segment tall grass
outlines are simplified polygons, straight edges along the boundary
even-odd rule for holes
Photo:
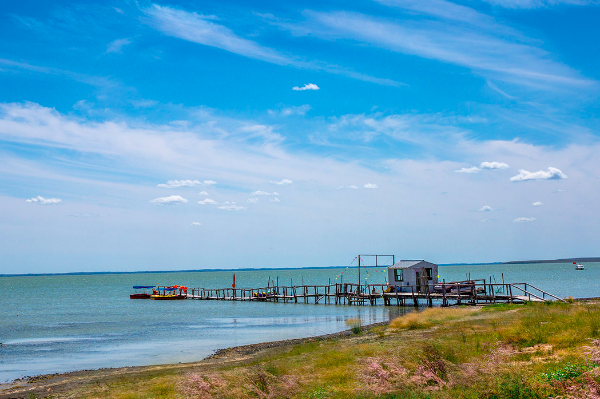
[[[418,329],[429,328],[440,323],[461,318],[475,314],[477,312],[471,308],[428,308],[423,311],[408,313],[391,321],[390,326],[391,330]]]

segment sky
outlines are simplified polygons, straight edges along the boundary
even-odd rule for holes
[[[600,164],[599,81],[600,3],[586,0],[497,0],[247,1],[225,0],[106,1],[26,0],[2,4],[0,19],[0,273],[169,270],[256,267],[306,267],[350,264],[357,254],[395,254],[398,259],[424,259],[437,263],[474,263],[600,255]]]

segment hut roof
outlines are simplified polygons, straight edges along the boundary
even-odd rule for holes
[[[397,262],[393,265],[388,268],[395,269],[406,269],[414,266],[419,265],[422,263],[433,265],[433,264],[424,260],[402,260]],[[424,266],[426,265],[421,265]]]

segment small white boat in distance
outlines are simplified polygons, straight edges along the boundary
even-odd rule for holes
[[[584,265],[580,264],[578,264],[575,262],[572,263],[575,265],[575,270],[585,270]]]

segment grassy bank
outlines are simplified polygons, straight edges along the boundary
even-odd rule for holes
[[[264,349],[256,353],[227,351],[217,358],[195,364],[164,367],[143,368],[105,375],[90,375],[76,383],[52,387],[41,385],[23,397],[135,398],[463,398],[600,398],[600,305],[596,303],[531,304],[523,305],[499,305],[482,308],[436,308],[406,315],[393,321],[388,325],[375,327],[347,337],[312,341]]]

